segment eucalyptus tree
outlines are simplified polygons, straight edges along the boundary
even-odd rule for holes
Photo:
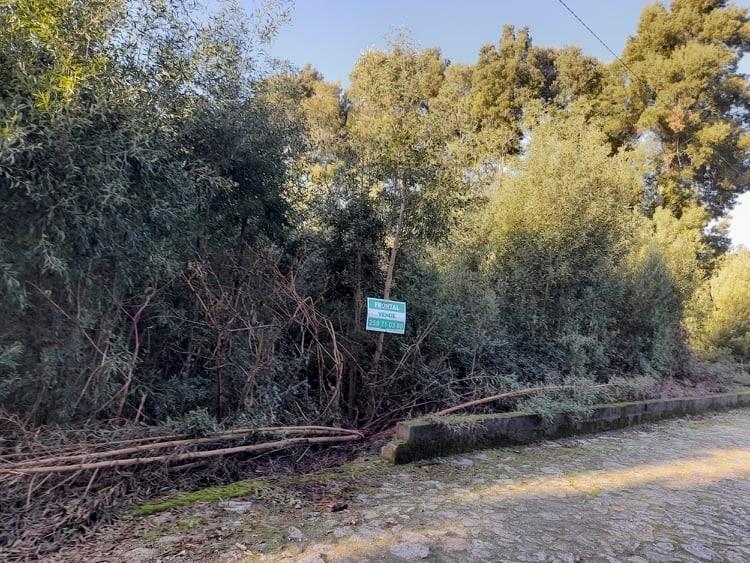
[[[432,108],[445,77],[446,63],[438,49],[417,50],[402,39],[394,44],[389,52],[376,50],[367,51],[357,62],[351,74],[351,87],[348,93],[352,106],[347,124],[352,144],[357,153],[356,165],[369,181],[371,194],[383,210],[390,235],[390,248],[383,289],[383,298],[391,298],[398,255],[402,246],[412,243],[438,240],[444,235],[469,196],[469,185],[447,150],[443,126],[434,114]],[[378,365],[382,353],[383,339],[382,334],[378,340],[373,365]]]

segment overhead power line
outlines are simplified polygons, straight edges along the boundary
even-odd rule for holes
[[[643,79],[619,56],[609,46],[590,26],[586,24],[578,14],[563,0],[557,0],[581,25],[605,47],[626,70],[636,79],[647,88],[650,88],[647,82]],[[738,170],[718,152],[716,152],[716,156],[732,170],[739,175],[741,175],[740,171]],[[693,133],[687,141],[691,140],[696,136]]]
[[[618,55],[609,46],[590,26],[588,26],[564,0],[557,0],[583,27],[601,43],[630,74],[645,86],[648,87],[648,84]]]

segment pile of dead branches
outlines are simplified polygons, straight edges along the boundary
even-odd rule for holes
[[[84,441],[51,446],[39,442],[35,436],[16,437],[13,446],[0,451],[0,546],[0,560],[35,557],[54,550],[66,537],[111,514],[129,499],[158,495],[178,487],[208,484],[240,478],[253,471],[252,465],[257,456],[305,446],[311,448],[324,445],[347,444],[361,440],[363,436],[359,431],[323,426],[288,426],[257,428],[237,428],[199,437],[192,437],[174,434],[144,436],[105,441]]]
[[[226,483],[260,473],[259,456],[266,455],[267,473],[277,473],[284,470],[284,454],[289,451],[288,459],[302,459],[295,449],[304,446],[316,459],[325,455],[320,447],[334,445],[351,445],[364,440],[363,431],[325,426],[284,426],[228,429],[203,436],[189,436],[177,434],[138,435],[119,432],[109,440],[95,439],[90,435],[40,436],[40,429],[28,430],[19,419],[0,417],[0,422],[14,429],[9,432],[0,431],[0,532],[0,560],[33,558],[55,550],[66,538],[95,523],[106,519],[122,506],[137,499],[158,497],[172,491]],[[433,413],[433,416],[445,416],[460,411],[487,408],[492,404],[544,393],[599,393],[615,387],[615,383],[591,385],[558,385],[509,390],[500,394],[476,399]],[[297,469],[291,461],[285,468]]]

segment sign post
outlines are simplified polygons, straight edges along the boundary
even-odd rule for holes
[[[405,330],[406,316],[406,303],[403,302],[367,297],[367,311],[366,330],[371,331],[399,334],[404,334]]]

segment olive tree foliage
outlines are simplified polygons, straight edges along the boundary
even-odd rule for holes
[[[678,220],[669,209],[658,207],[651,217],[638,217],[638,226],[629,244],[629,252],[620,270],[624,281],[625,295],[618,315],[620,322],[618,333],[627,337],[619,340],[621,370],[651,375],[683,375],[689,371],[689,354],[684,327],[684,314],[695,292],[705,278],[706,261],[709,251],[703,235],[705,211],[697,206],[692,206]]]
[[[211,337],[199,312],[212,304],[195,300],[192,277],[206,259],[213,263],[208,270],[241,269],[246,246],[261,237],[278,239],[286,212],[283,192],[288,159],[298,145],[291,114],[259,88],[258,63],[262,38],[255,32],[275,18],[262,15],[251,23],[231,4],[199,25],[194,17],[197,6],[188,2],[37,0],[16,0],[0,7],[0,123],[0,259],[3,275],[2,303],[6,318],[0,337],[4,351],[3,403],[37,421],[101,415],[163,415],[212,399],[221,402],[222,389],[212,378],[202,354],[202,338]],[[246,281],[233,274],[228,284]],[[16,375],[6,375],[10,362]]]

